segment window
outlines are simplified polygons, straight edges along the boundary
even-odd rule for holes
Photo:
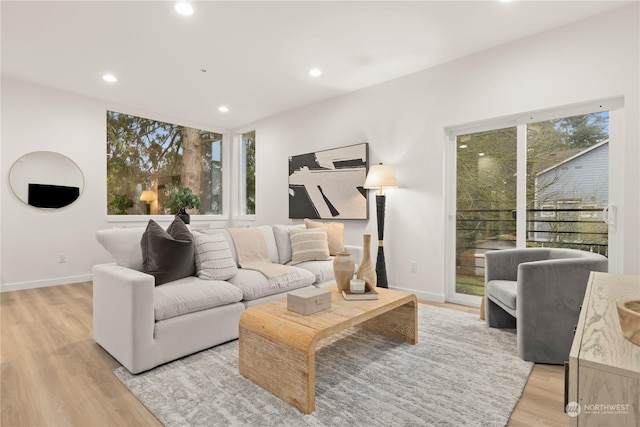
[[[255,215],[255,131],[241,133],[240,140],[240,215]]]
[[[222,170],[223,135],[215,132],[167,123],[111,111],[107,111],[107,212],[112,215],[160,215],[177,213],[181,195],[192,193],[197,197],[197,203],[192,203],[187,210],[191,215],[222,215],[222,197],[223,193]]]
[[[552,204],[543,204],[541,207],[540,218],[555,218],[556,216],[556,206]]]
[[[585,219],[600,218],[601,216],[601,209],[598,209],[598,205],[596,204],[585,204],[580,207],[580,217],[581,219]]]

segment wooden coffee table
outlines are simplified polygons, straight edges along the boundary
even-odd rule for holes
[[[244,376],[308,415],[315,411],[315,351],[319,341],[350,327],[355,326],[381,335],[413,344],[417,343],[417,297],[413,294],[381,288],[376,289],[379,294],[379,300],[346,301],[335,287],[331,288],[332,308],[306,316],[288,310],[286,298],[251,307],[245,310],[240,319],[239,342],[239,372]]]

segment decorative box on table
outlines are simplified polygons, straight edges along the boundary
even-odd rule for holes
[[[315,288],[304,288],[288,293],[287,298],[287,306],[288,310],[301,314],[306,315],[312,314],[327,309],[331,307],[331,291]]]

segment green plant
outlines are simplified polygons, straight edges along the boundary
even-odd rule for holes
[[[172,213],[176,213],[182,209],[201,209],[200,197],[193,193],[191,189],[186,187],[178,188],[174,184],[170,183],[166,185],[167,197],[164,204],[165,208]]]
[[[126,194],[115,194],[112,201],[108,205],[111,210],[115,210],[117,215],[126,215],[126,209],[130,208],[134,206],[134,201]]]

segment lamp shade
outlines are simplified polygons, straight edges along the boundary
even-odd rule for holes
[[[144,190],[141,195],[140,197],[140,201],[143,201],[148,203],[156,200],[156,197],[154,192],[150,190]]]
[[[371,189],[378,189],[393,187],[398,187],[398,183],[393,170],[392,166],[381,164],[372,166],[371,165],[364,184],[364,188]]]

